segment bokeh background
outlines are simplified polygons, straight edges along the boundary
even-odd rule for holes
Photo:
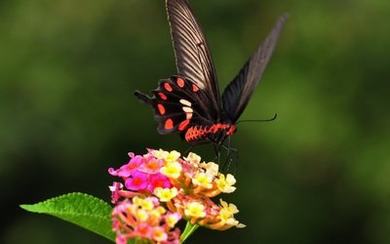
[[[208,38],[222,88],[226,85],[271,28],[279,15],[287,11],[290,16],[271,62],[242,119],[265,119],[277,112],[280,116],[273,123],[243,123],[232,139],[234,147],[239,148],[239,158],[235,163],[235,173],[239,183],[237,192],[226,198],[240,206],[239,218],[248,228],[223,232],[199,231],[189,243],[390,243],[390,85],[390,35],[389,28],[390,2],[386,0],[307,1],[235,0],[193,0],[191,4]],[[174,74],[175,68],[168,27],[162,0],[56,0],[2,0],[0,4],[0,141],[1,243],[110,243],[105,240],[75,226],[47,216],[29,214],[18,208],[18,204],[35,202],[67,192],[82,191],[109,200],[108,186],[114,180],[106,173],[109,166],[117,167],[126,160],[128,151],[143,153],[146,147],[184,150],[188,147],[176,136],[160,136],[156,132],[151,110],[137,101],[133,95],[135,89],[147,91],[155,88],[158,80]],[[214,155],[208,147],[200,147],[194,150],[212,161]]]

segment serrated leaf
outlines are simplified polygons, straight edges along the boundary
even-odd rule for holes
[[[112,231],[111,218],[112,207],[101,199],[82,193],[70,193],[58,197],[52,198],[48,200],[34,204],[24,204],[19,207],[31,212],[51,215],[72,223],[80,226],[104,237],[112,241],[115,241],[115,236]]]

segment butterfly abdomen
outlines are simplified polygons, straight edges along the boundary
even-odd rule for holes
[[[236,125],[228,123],[214,123],[216,124],[201,126],[193,126],[189,128],[188,129],[185,134],[184,137],[185,140],[190,143],[205,140],[209,140],[214,142],[218,142],[223,140],[228,136],[230,136],[235,133],[236,129]]]

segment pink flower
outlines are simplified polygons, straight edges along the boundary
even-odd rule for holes
[[[135,228],[133,234],[136,236],[140,236],[144,238],[151,239],[152,235],[152,226],[151,226],[146,223],[139,223]]]
[[[134,167],[138,167],[139,165],[143,163],[144,158],[140,155],[135,155],[131,153],[129,155],[131,159],[130,158],[129,164],[135,165],[134,166]]]
[[[133,177],[128,178],[125,180],[125,184],[126,188],[130,190],[135,191],[145,190],[148,185],[148,181],[149,175],[138,171],[134,171],[131,176]]]
[[[131,153],[129,153],[130,158],[131,157],[130,161],[126,164],[122,166],[117,170],[113,169],[114,168],[109,168],[108,171],[111,175],[125,178],[130,177],[133,172],[139,168],[139,167],[143,162],[143,157],[139,155],[135,155]]]
[[[169,178],[159,173],[158,174],[150,175],[149,180],[148,191],[153,192],[155,188],[159,187],[164,188],[169,188],[173,185],[170,182]]]
[[[163,165],[163,161],[154,157],[147,155],[144,159],[144,163],[139,166],[138,170],[144,172],[144,173],[153,174],[159,173],[160,169]]]
[[[113,182],[113,185],[111,186],[109,186],[109,188],[112,194],[111,197],[112,200],[111,200],[113,204],[117,203],[120,198],[121,197],[119,192],[123,189],[123,184],[118,182]]]
[[[116,244],[127,244],[127,238],[125,236],[121,235],[117,235],[116,238]]]

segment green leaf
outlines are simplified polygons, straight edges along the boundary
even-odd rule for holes
[[[21,208],[31,212],[51,215],[72,223],[80,226],[104,237],[112,241],[115,241],[115,236],[112,230],[111,221],[111,217],[112,207],[104,201],[90,195],[79,193],[70,193],[38,203],[29,205],[27,204],[20,205]]]
[[[200,225],[194,224],[194,225],[192,224],[188,221],[187,220],[186,226],[183,232],[180,237],[181,242],[184,243],[184,241],[192,235],[196,230],[199,226]]]

